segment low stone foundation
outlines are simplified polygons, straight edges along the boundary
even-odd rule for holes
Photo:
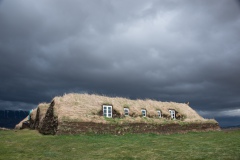
[[[136,123],[114,124],[92,123],[94,122],[64,122],[62,123],[58,123],[58,130],[54,133],[58,135],[65,134],[86,134],[90,133],[99,134],[113,134],[120,135],[128,133],[150,133],[163,134],[184,133],[192,131],[207,131],[220,130],[219,124],[215,123],[197,123],[181,124],[183,125],[177,124],[158,124]]]

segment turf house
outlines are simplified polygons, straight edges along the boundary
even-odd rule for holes
[[[40,103],[37,108],[32,111],[30,115],[14,127],[17,129],[29,128],[38,130],[41,134],[85,134],[89,133],[102,134],[107,133],[114,134],[137,133],[155,133],[159,134],[180,133],[191,131],[201,131],[218,130],[220,129],[218,123],[212,119],[205,119],[196,113],[187,103],[163,102],[148,99],[146,100],[131,100],[126,98],[114,97],[109,97],[97,95],[81,94],[66,94],[63,96],[54,98],[51,103]]]

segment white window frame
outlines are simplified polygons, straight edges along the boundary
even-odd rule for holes
[[[124,114],[125,116],[129,116],[129,108],[124,108]],[[126,111],[128,111],[126,112]],[[127,113],[127,114],[126,114]]]
[[[176,111],[174,110],[169,110],[171,118],[172,119],[176,119]]]
[[[103,105],[103,116],[108,118],[112,118],[112,106],[110,105]]]
[[[162,115],[160,110],[157,110],[157,112],[160,119],[162,116]]]
[[[146,109],[142,109],[141,112],[143,117],[146,117],[147,116],[147,112]],[[145,112],[145,115],[142,113]]]

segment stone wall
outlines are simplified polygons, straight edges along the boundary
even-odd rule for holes
[[[90,133],[99,134],[115,134],[120,135],[128,133],[148,133],[165,134],[180,133],[184,133],[192,131],[205,131],[220,130],[219,124],[215,123],[197,123],[181,124],[183,125],[177,124],[152,124],[142,123],[110,124],[97,123],[87,122],[64,122],[59,124],[56,134],[86,134]]]

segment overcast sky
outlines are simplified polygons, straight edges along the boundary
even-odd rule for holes
[[[240,124],[240,2],[233,0],[112,0],[43,0],[39,1],[27,0],[0,0],[0,109],[9,109],[24,110],[34,108],[41,102],[50,102],[53,97],[73,92],[82,93],[94,93],[103,95],[127,97],[132,99],[147,98],[163,101],[190,102],[190,106],[204,117],[215,118],[223,124]]]

